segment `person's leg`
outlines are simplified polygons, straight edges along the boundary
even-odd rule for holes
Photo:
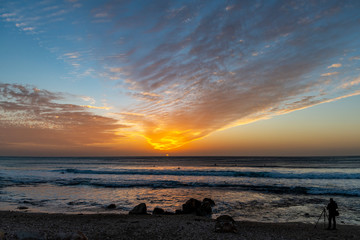
[[[336,218],[337,217],[333,216],[333,229],[336,229]]]
[[[326,229],[331,229],[331,218],[332,218],[329,214],[328,219],[328,228]]]

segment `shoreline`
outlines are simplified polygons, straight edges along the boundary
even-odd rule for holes
[[[215,233],[215,226],[216,220],[204,217],[200,217],[192,215],[144,215],[106,214],[72,214],[66,213],[62,214],[9,211],[0,211],[0,240],[5,239],[15,239],[22,234],[30,234],[40,236],[44,239],[66,239],[66,236],[75,236],[79,232],[89,239],[198,239],[283,239],[356,239],[360,234],[360,226],[354,225],[346,225],[338,224],[338,230],[327,230],[323,229],[323,223],[319,223],[316,229],[314,229],[315,224],[295,223],[269,223],[237,221],[235,224],[237,229],[237,233]]]

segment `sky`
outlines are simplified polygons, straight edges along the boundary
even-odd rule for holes
[[[0,0],[0,155],[39,156],[73,156],[212,155],[258,155],[292,156],[297,155],[360,155],[360,1],[252,1],[135,1],[92,1],[78,0],[8,1]]]

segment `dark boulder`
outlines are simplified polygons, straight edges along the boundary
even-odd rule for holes
[[[215,206],[215,202],[212,199],[208,198],[204,198],[204,199],[201,203],[199,200],[192,198],[182,205],[182,211],[180,210],[176,210],[175,214],[195,214],[199,216],[208,216],[212,214],[212,207]]]
[[[208,202],[211,206],[212,207],[216,206],[215,205],[215,203],[212,199],[208,198],[204,198],[203,201],[203,203]]]
[[[201,204],[200,208],[198,208],[196,213],[197,213],[198,216],[210,216],[212,213],[212,207],[215,206],[215,202],[212,199],[208,198],[204,198],[202,203]]]
[[[160,215],[165,213],[165,211],[161,208],[156,207],[156,209],[155,207],[152,214],[155,215]]]
[[[108,209],[115,209],[116,207],[116,205],[115,204],[111,204],[106,207]]]
[[[182,212],[185,214],[189,214],[196,213],[198,208],[202,207],[201,206],[201,202],[199,200],[192,198],[190,199],[189,199],[186,203],[182,205]]]
[[[236,224],[233,218],[227,215],[221,215],[216,219],[215,232],[224,233],[233,233],[237,232],[236,225]]]
[[[212,213],[212,207],[210,202],[206,201],[207,202],[202,202],[200,207],[196,209],[196,215],[201,216],[210,216]]]
[[[138,205],[133,208],[129,213],[130,215],[135,214],[141,215],[142,214],[147,214],[147,208],[145,203],[142,203]]]

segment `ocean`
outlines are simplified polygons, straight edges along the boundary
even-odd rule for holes
[[[330,198],[334,198],[339,207],[338,223],[360,225],[360,157],[0,157],[0,210],[24,211],[17,208],[26,207],[26,211],[36,212],[89,214],[98,213],[126,213],[139,203],[146,203],[149,213],[156,207],[173,212],[190,198],[202,199],[211,198],[217,203],[213,209],[213,218],[226,213],[238,221],[281,222],[293,222],[316,223]],[[116,204],[116,209],[110,210],[105,207],[112,203]]]

